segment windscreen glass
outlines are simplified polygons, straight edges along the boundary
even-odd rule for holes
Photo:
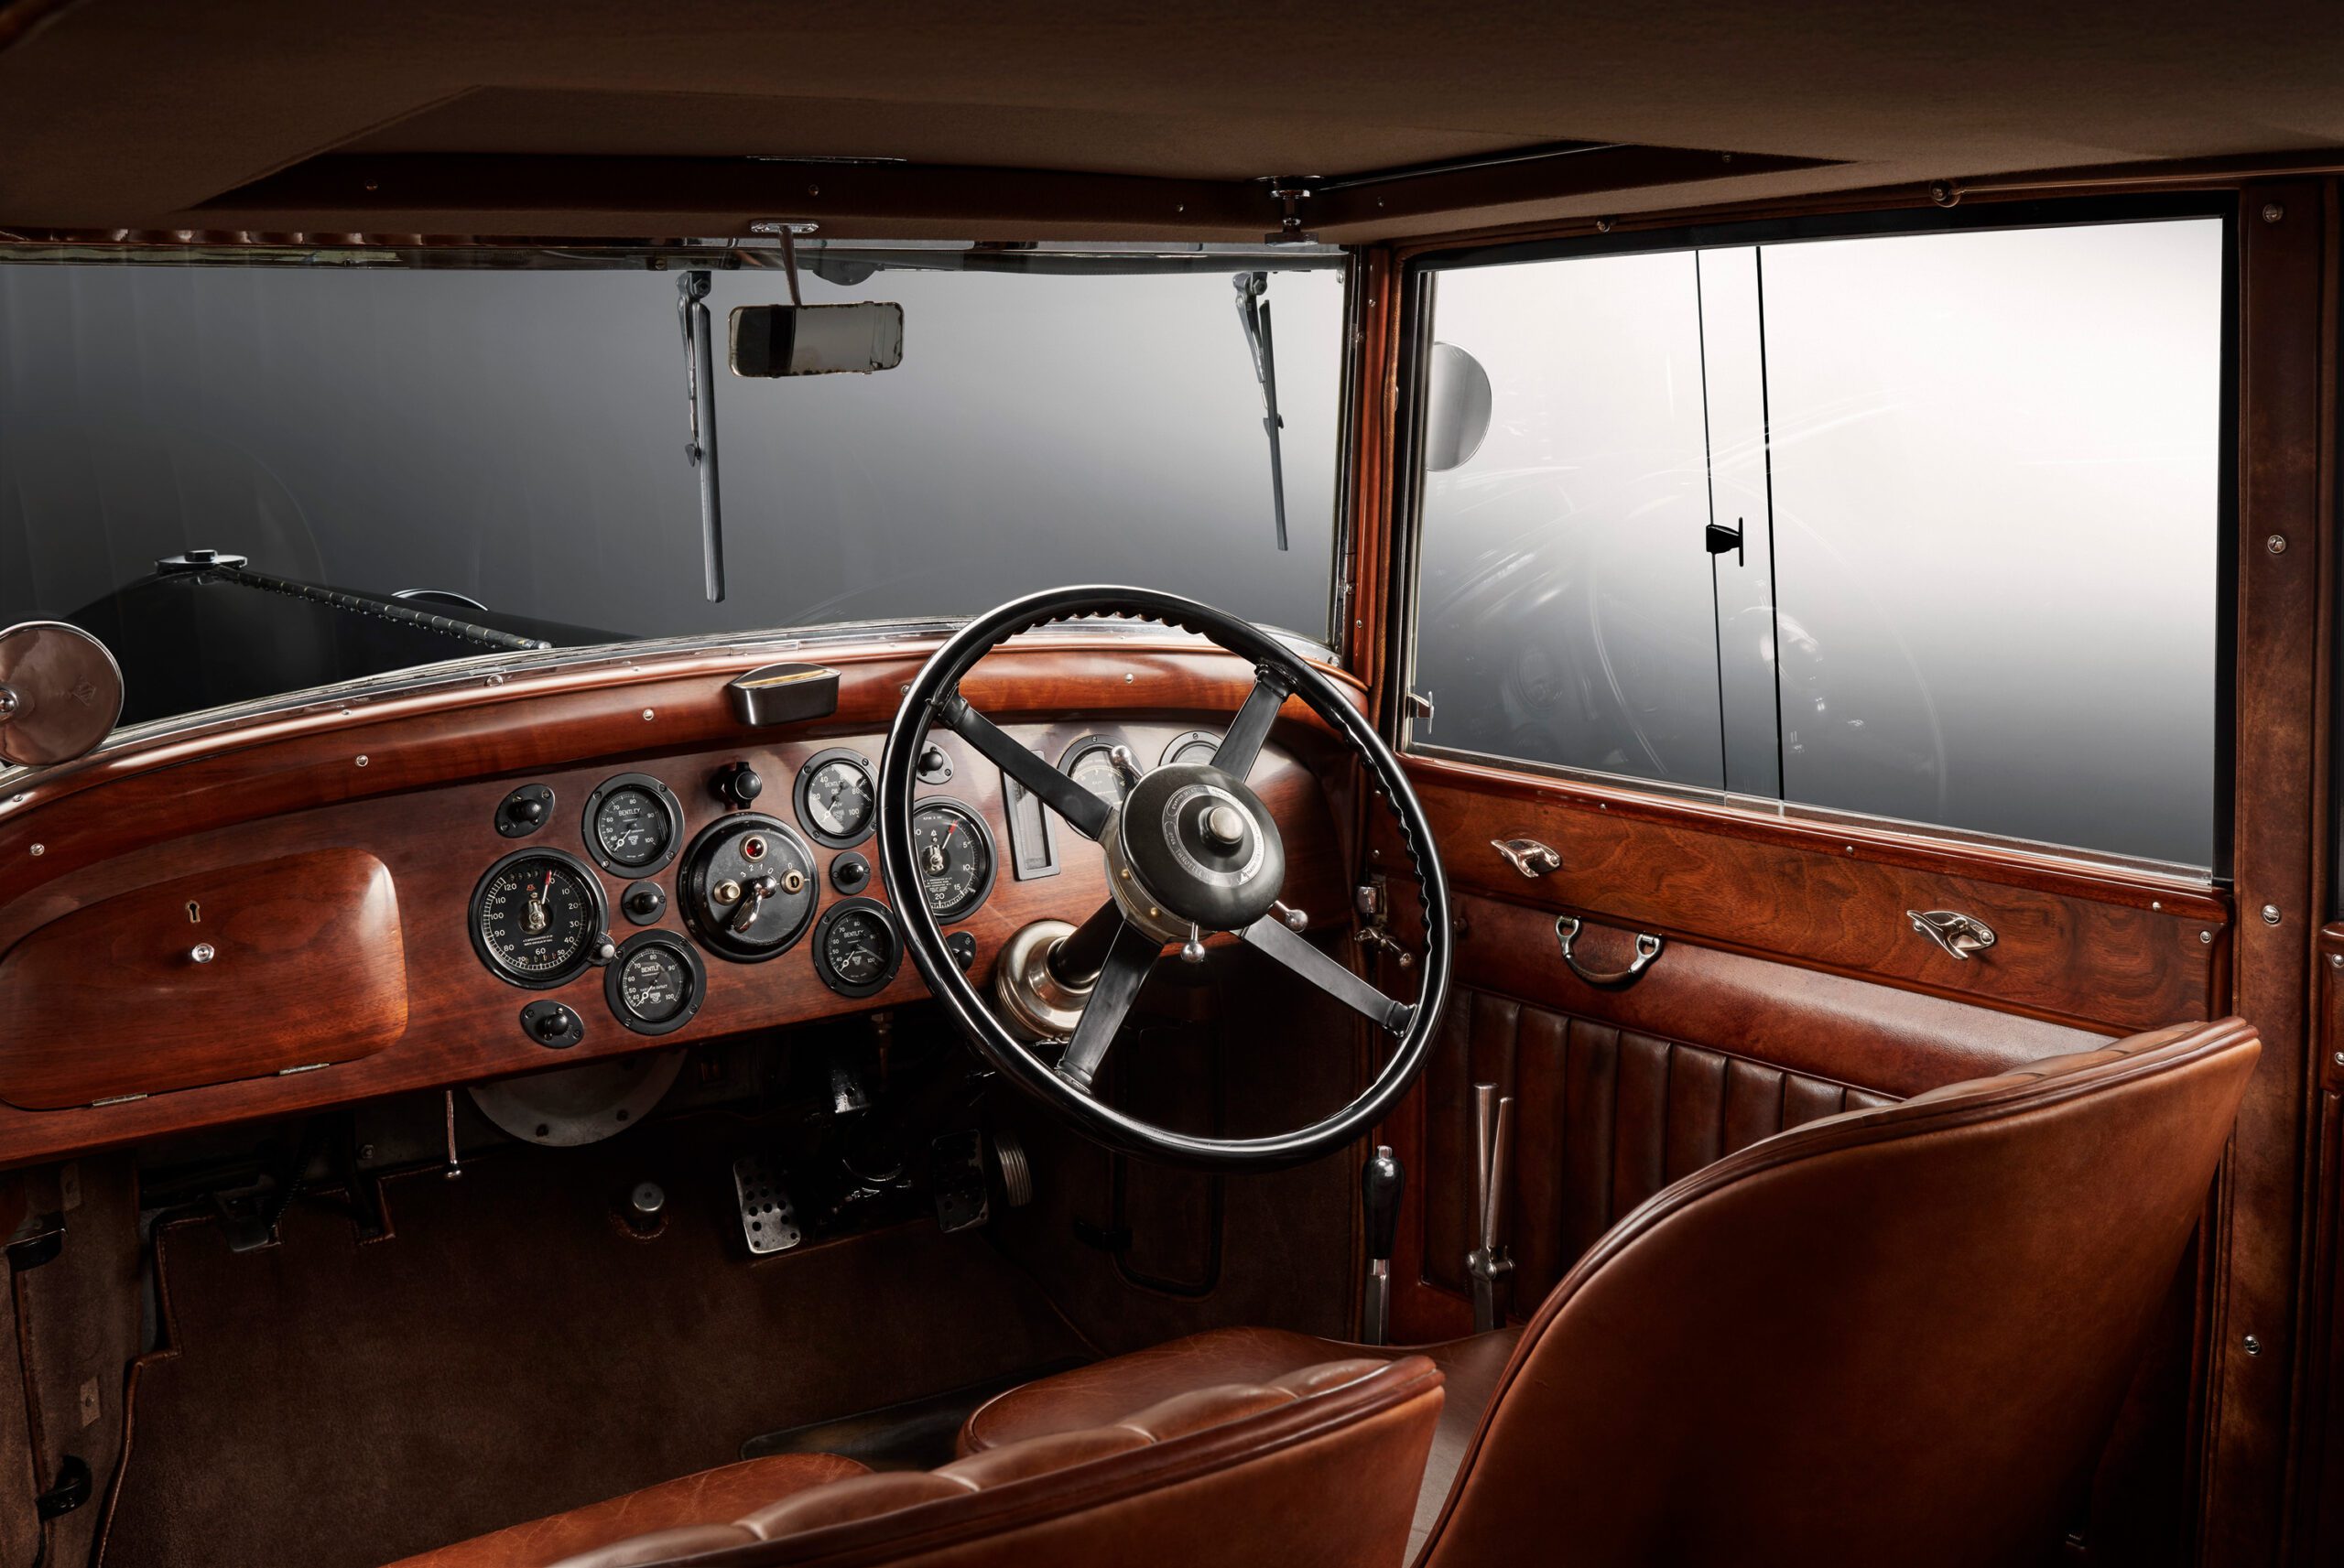
[[[125,667],[128,722],[485,652],[517,639],[567,644],[969,614],[1034,589],[1077,582],[1133,583],[1194,596],[1248,619],[1323,639],[1329,604],[1343,291],[1340,257],[1323,254],[1160,258],[1044,256],[1025,272],[972,270],[949,256],[910,254],[895,264],[813,256],[801,277],[806,305],[886,299],[904,308],[902,363],[884,373],[743,380],[724,368],[726,321],[734,307],[788,302],[778,268],[711,269],[717,468],[728,591],[709,601],[678,266],[562,270],[325,265],[0,265],[0,622],[71,619],[104,638]],[[1277,395],[1275,485],[1264,371]],[[199,571],[201,549],[244,563]]]

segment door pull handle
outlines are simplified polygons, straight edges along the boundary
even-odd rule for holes
[[[1577,917],[1564,915],[1557,917],[1556,931],[1563,960],[1576,977],[1595,989],[1622,990],[1641,980],[1666,947],[1665,936],[1639,932],[1635,938],[1636,957],[1625,970],[1603,972],[1588,969],[1575,957],[1574,945],[1581,930],[1581,923]]]
[[[1552,874],[1563,864],[1559,852],[1545,843],[1530,838],[1491,839],[1491,846],[1523,877],[1533,880]]]

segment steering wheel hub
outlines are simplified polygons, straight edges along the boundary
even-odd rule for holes
[[[1135,785],[1106,839],[1112,890],[1128,920],[1167,941],[1183,940],[1191,925],[1209,931],[1240,930],[1265,914],[1282,892],[1286,865],[1281,838],[1267,808],[1241,779],[1208,763],[1157,768]]]

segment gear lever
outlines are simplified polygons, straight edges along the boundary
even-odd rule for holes
[[[1362,1170],[1362,1191],[1369,1258],[1362,1307],[1362,1341],[1373,1346],[1387,1343],[1391,1288],[1390,1261],[1394,1247],[1404,1178],[1403,1169],[1390,1146],[1379,1145]]]
[[[1486,1333],[1503,1325],[1508,1313],[1514,1264],[1502,1243],[1504,1199],[1510,1170],[1514,1098],[1501,1094],[1497,1084],[1482,1083],[1473,1085],[1476,1177],[1474,1219],[1480,1244],[1468,1254],[1468,1273],[1471,1278],[1476,1331]]]

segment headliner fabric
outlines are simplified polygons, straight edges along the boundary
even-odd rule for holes
[[[690,0],[651,9],[613,0],[330,8],[290,0],[18,0],[0,10],[0,225],[185,228],[201,202],[324,153],[443,152],[743,157],[824,155],[1215,181],[1342,173],[1557,141],[1620,142],[1832,160],[1822,167],[1679,182],[1469,214],[1481,220],[1622,211],[2046,168],[2320,149],[2344,144],[2344,30],[2328,4],[2217,7],[2164,0],[2051,7],[2007,0],[1890,12],[1861,0],[1789,0],[1676,10],[1622,0],[1572,5],[1289,3],[1286,5],[888,4],[820,9]],[[479,233],[531,211],[452,212]],[[1392,226],[1436,232],[1466,214],[1411,215]],[[1058,225],[1027,214],[1019,226],[1038,234]],[[1199,220],[1167,212],[1167,235]]]

